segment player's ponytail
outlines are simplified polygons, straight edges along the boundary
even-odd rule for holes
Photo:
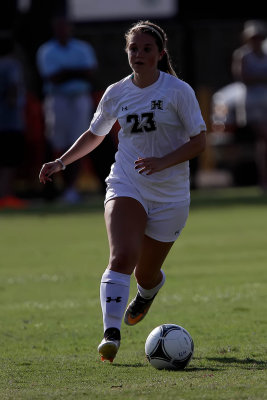
[[[157,25],[147,20],[145,21],[140,21],[134,24],[130,30],[125,34],[126,42],[126,50],[130,40],[130,36],[134,33],[140,31],[149,34],[153,36],[156,42],[160,52],[164,51],[163,57],[158,63],[158,69],[171,75],[177,76],[172,66],[172,63],[168,52],[167,45],[167,36],[163,29]]]
[[[177,77],[176,73],[173,68],[172,65],[170,57],[168,52],[166,48],[164,54],[162,58],[158,63],[158,69],[169,74]]]

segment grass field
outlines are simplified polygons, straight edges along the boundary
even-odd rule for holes
[[[253,188],[227,190],[193,194],[191,212],[186,228],[165,263],[166,283],[146,319],[135,327],[122,326],[122,341],[120,350],[113,364],[101,363],[96,349],[102,337],[102,319],[99,301],[99,281],[108,260],[108,249],[101,204],[94,203],[78,208],[63,208],[55,205],[35,207],[25,212],[1,212],[0,220],[0,399],[65,399],[186,400],[267,400],[267,199]],[[195,345],[195,355],[186,371],[155,371],[144,357],[144,344],[147,336],[153,328],[162,323],[174,323],[184,326],[192,335]],[[131,295],[135,294],[135,284],[132,280]]]

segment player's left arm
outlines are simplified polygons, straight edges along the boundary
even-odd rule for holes
[[[202,130],[198,135],[191,137],[189,141],[183,145],[172,152],[167,154],[162,157],[156,157],[140,158],[135,161],[135,169],[139,169],[138,173],[146,173],[146,175],[150,175],[154,173],[184,162],[192,159],[196,157],[204,151],[206,146],[206,132]]]

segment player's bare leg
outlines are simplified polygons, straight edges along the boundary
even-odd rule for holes
[[[143,245],[141,255],[135,269],[135,275],[138,286],[138,292],[136,296],[127,308],[124,319],[124,322],[128,325],[134,325],[142,320],[147,313],[155,297],[159,290],[163,285],[165,280],[165,276],[161,268],[165,259],[173,244],[173,242],[161,242],[153,239],[145,235],[143,242]]]
[[[140,257],[135,269],[135,276],[138,284],[145,289],[151,289],[160,283],[162,276],[161,268],[174,242],[162,242],[151,238],[145,235],[143,241],[142,249]]]
[[[137,264],[143,250],[143,242],[147,219],[147,215],[142,205],[136,200],[130,197],[118,197],[107,202],[105,209],[105,219],[110,251],[109,268],[114,271],[131,275]]]
[[[101,304],[103,314],[104,334],[104,338],[98,348],[102,360],[108,360],[112,362],[118,351],[120,344],[120,327],[128,300],[130,283],[130,277],[140,257],[142,250],[145,227],[146,227],[147,216],[143,207],[137,200],[127,197],[120,197],[108,201],[105,208],[105,217],[110,249],[110,254],[109,265],[102,277],[100,290]]]

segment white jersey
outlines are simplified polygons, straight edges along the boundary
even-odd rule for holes
[[[93,133],[100,136],[108,134],[117,119],[120,125],[118,151],[106,183],[119,182],[121,173],[139,190],[145,200],[160,202],[178,202],[190,199],[189,166],[188,161],[168,168],[150,175],[139,174],[134,163],[139,157],[161,157],[175,150],[190,140],[190,137],[194,136],[206,129],[194,91],[188,84],[173,76],[161,71],[159,78],[154,84],[144,88],[137,87],[129,76],[108,87],[102,98],[94,115],[89,129]]]

